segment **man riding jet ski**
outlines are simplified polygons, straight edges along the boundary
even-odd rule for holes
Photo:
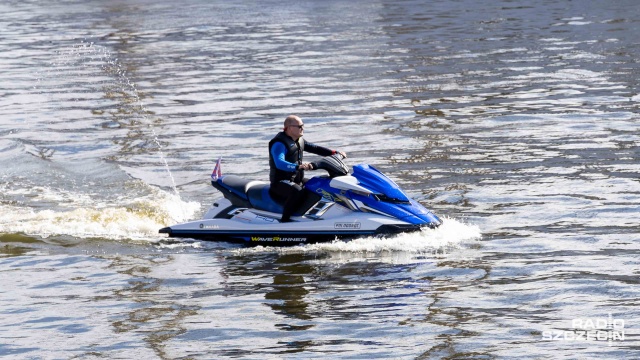
[[[304,170],[314,170],[318,167],[313,163],[303,163],[303,152],[307,151],[322,156],[332,155],[338,153],[345,159],[347,154],[306,142],[303,138],[304,125],[301,119],[295,115],[290,115],[285,119],[283,131],[277,134],[269,143],[270,180],[271,184],[270,191],[272,196],[279,201],[285,201],[281,222],[288,222],[292,213],[300,204],[303,194],[303,186],[306,181],[304,177]]]
[[[271,183],[247,180],[234,175],[221,175],[219,160],[212,176],[212,185],[222,193],[224,198],[215,202],[202,219],[160,229],[160,233],[167,233],[171,237],[193,238],[206,240],[240,242],[255,245],[288,245],[321,242],[357,237],[417,231],[425,227],[436,228],[442,221],[435,215],[416,201],[408,197],[394,182],[372,166],[364,164],[354,165],[352,176],[342,160],[346,154],[301,141],[304,124],[297,116],[289,116],[285,122],[285,129],[270,142]],[[305,150],[322,155],[330,155],[315,163],[302,163],[302,154]],[[317,176],[305,181],[302,170],[325,169],[329,174]]]

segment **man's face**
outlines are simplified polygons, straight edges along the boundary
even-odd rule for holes
[[[287,126],[287,130],[286,131],[289,136],[297,140],[299,138],[303,136],[304,128],[303,129],[304,124],[301,119],[297,119],[296,121]]]

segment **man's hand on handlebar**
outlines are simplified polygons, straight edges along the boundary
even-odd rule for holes
[[[303,163],[299,165],[299,168],[303,170],[314,170],[315,168],[312,163]]]

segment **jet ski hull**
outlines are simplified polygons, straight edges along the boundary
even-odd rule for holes
[[[220,229],[205,229],[213,225],[194,224],[199,228],[180,228],[167,227],[160,230],[160,233],[166,233],[169,237],[188,238],[209,241],[215,241],[239,243],[255,246],[288,246],[292,245],[331,242],[337,240],[345,240],[363,237],[390,235],[408,232],[420,231],[423,227],[413,224],[391,224],[381,225],[377,228],[372,230],[344,230],[342,231],[334,229],[328,230],[306,230],[260,229],[252,230],[246,229],[242,230]],[[199,229],[200,225],[202,225],[202,229]]]

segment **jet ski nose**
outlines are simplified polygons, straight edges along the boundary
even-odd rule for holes
[[[169,227],[164,227],[166,228],[161,228],[159,231],[159,233],[162,233],[171,234],[171,228]]]

